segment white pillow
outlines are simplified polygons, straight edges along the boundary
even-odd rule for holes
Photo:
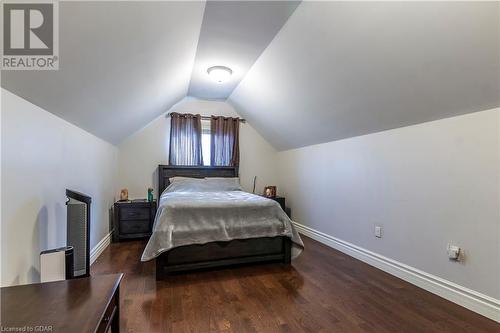
[[[206,183],[204,179],[190,180],[184,179],[186,180],[180,180],[172,182],[165,190],[164,193],[175,192],[208,192],[207,189]]]
[[[190,180],[195,181],[200,181],[204,179],[202,178],[188,177],[176,176],[174,177],[169,178],[169,182],[172,183],[180,181]]]
[[[205,179],[209,185],[209,187],[214,189],[214,191],[241,191],[242,189],[240,183],[239,177],[206,177]]]
[[[208,178],[200,179],[194,178],[177,180],[173,182],[166,188],[165,192],[209,192],[232,191],[242,191],[241,187],[239,183],[239,178],[214,178],[206,177]]]

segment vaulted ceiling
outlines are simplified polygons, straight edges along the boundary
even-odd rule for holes
[[[189,89],[189,95],[209,99],[226,99],[243,78],[249,69],[261,54],[297,7],[298,1],[285,1],[249,2],[211,1],[206,4],[204,17],[199,38],[196,56]],[[207,74],[207,68],[219,65],[223,65],[231,68],[233,72],[230,80],[220,84],[214,84]]]
[[[210,99],[226,99],[277,149],[287,149],[354,136],[500,106],[500,6],[498,2],[337,2],[256,1],[156,2],[60,2],[60,69],[56,71],[2,71],[2,87],[108,141],[118,143],[167,110],[186,95]],[[212,65],[226,65],[235,71],[230,81],[221,85],[209,80],[205,70]]]
[[[118,143],[160,115],[186,95],[193,65],[205,4],[198,2],[59,2],[59,71],[2,71],[2,83],[3,87],[50,112],[112,143]]]
[[[229,99],[236,109],[278,149],[287,149],[340,139],[492,108],[500,105],[500,8],[498,2],[402,2],[303,2],[232,94]]]

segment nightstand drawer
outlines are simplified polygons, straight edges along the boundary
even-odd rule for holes
[[[151,232],[150,224],[150,220],[122,220],[120,223],[120,233],[125,234],[136,234],[147,233]]]
[[[150,208],[148,207],[122,207],[120,210],[120,216],[121,220],[149,220],[150,218]]]
[[[113,241],[117,242],[123,239],[128,239],[148,237],[151,235],[152,227],[156,211],[156,201],[136,200],[137,201],[119,202],[114,203],[114,219],[113,224],[114,228],[113,235]]]

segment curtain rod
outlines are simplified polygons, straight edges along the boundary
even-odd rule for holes
[[[211,116],[201,116],[201,119],[204,120],[210,120],[211,118]],[[246,123],[246,119],[241,118],[238,120],[242,123]],[[170,113],[167,113],[166,116],[167,118],[170,117]]]

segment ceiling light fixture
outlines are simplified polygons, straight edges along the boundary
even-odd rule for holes
[[[217,83],[221,83],[225,82],[229,80],[231,75],[232,75],[232,71],[230,68],[223,66],[214,66],[207,69],[207,72],[212,79]]]

